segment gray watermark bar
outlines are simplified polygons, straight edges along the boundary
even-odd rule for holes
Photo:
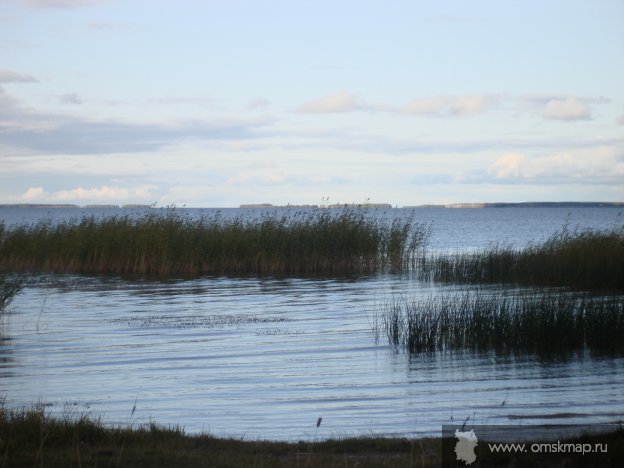
[[[466,424],[462,425],[442,425],[442,466],[460,467],[503,466],[582,466],[586,467],[599,466],[624,466],[624,426],[616,424],[572,425],[475,425]]]

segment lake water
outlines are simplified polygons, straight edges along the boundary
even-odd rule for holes
[[[189,432],[207,431],[216,435],[289,440],[366,435],[439,435],[442,424],[462,422],[469,417],[472,424],[576,424],[618,422],[624,418],[624,358],[580,356],[549,360],[534,357],[478,356],[457,354],[411,356],[388,345],[384,335],[377,340],[371,330],[379,305],[389,297],[448,293],[463,287],[418,282],[412,275],[380,274],[357,277],[310,278],[300,277],[209,277],[161,282],[61,275],[37,276],[12,303],[0,326],[0,397],[6,397],[6,406],[17,407],[39,401],[52,412],[86,412],[112,423],[143,423],[180,424]],[[384,215],[403,216],[414,214],[419,221],[432,224],[432,245],[438,249],[471,249],[502,241],[517,246],[544,239],[568,222],[571,226],[607,228],[623,223],[619,209],[495,208],[489,209],[389,210]],[[52,216],[56,219],[78,217],[85,213],[105,216],[123,211],[0,209],[0,218],[9,224]],[[257,215],[257,211],[223,210],[227,216]],[[317,418],[323,417],[321,428],[316,429]]]

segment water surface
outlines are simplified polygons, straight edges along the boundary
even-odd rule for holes
[[[624,359],[580,357],[551,361],[530,357],[464,356],[456,354],[412,357],[387,345],[383,335],[377,342],[371,330],[377,305],[392,292],[404,294],[439,293],[444,291],[400,276],[380,275],[360,279],[246,278],[210,278],[162,283],[65,277],[43,278],[43,284],[29,288],[15,300],[9,316],[5,317],[0,355],[0,390],[13,407],[41,400],[53,411],[73,409],[101,415],[109,422],[154,422],[183,425],[188,432],[209,431],[214,434],[294,440],[314,437],[317,417],[324,417],[318,436],[367,435],[417,435],[438,433],[441,425],[469,417],[479,424],[525,424],[607,422],[619,421],[624,414]],[[136,411],[131,420],[129,416],[136,400]]]
[[[101,416],[105,422],[180,424],[189,432],[207,431],[219,435],[287,440],[366,435],[439,435],[442,424],[462,422],[469,417],[472,424],[576,424],[618,422],[624,417],[624,358],[581,355],[549,360],[531,356],[464,355],[460,353],[411,356],[388,345],[383,335],[377,341],[372,330],[380,304],[390,297],[426,294],[448,294],[461,287],[421,283],[411,275],[377,274],[350,278],[210,277],[162,282],[56,275],[35,277],[11,305],[0,326],[0,392],[9,407],[17,407],[40,401],[52,412],[75,411]],[[415,215],[417,220],[432,224],[432,249],[474,249],[499,241],[519,246],[548,237],[568,222],[571,226],[609,228],[622,222],[618,209],[494,208],[471,210],[388,210],[395,216]],[[80,210],[0,210],[0,218],[10,224],[50,217],[55,220],[82,216]],[[81,210],[102,216],[124,214],[125,210]],[[226,210],[227,216],[260,215],[257,211]],[[323,417],[321,428],[316,428],[317,417]],[[194,217],[201,211],[187,210]],[[493,292],[501,286],[488,286]]]

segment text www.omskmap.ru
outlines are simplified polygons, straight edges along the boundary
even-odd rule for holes
[[[555,443],[539,443],[527,444],[497,443],[488,444],[491,453],[526,453],[530,452],[535,453],[578,453],[582,454],[597,453],[608,453],[608,444],[598,443],[593,444],[587,443],[563,443],[559,441]]]

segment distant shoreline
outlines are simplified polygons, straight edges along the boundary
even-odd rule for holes
[[[491,203],[457,203],[442,205],[427,205],[405,206],[402,208],[521,208],[534,207],[538,208],[547,207],[562,207],[566,208],[583,207],[624,207],[624,202],[519,202],[515,203],[507,202],[495,202]]]
[[[583,202],[567,201],[565,202],[494,202],[482,203],[478,202],[470,203],[429,204],[400,206],[395,208],[410,209],[436,208],[463,209],[488,208],[586,208],[613,207],[624,207],[624,202]],[[341,208],[352,208],[392,209],[394,205],[387,203],[336,204],[328,205],[300,204],[275,205],[268,203],[238,205],[240,209],[279,209],[288,208],[292,209]],[[27,208],[50,209],[140,209],[157,208],[153,205],[135,204],[114,205],[116,204],[88,205],[82,206],[74,204],[0,204],[0,208]],[[226,207],[195,207],[199,208],[228,208]]]

